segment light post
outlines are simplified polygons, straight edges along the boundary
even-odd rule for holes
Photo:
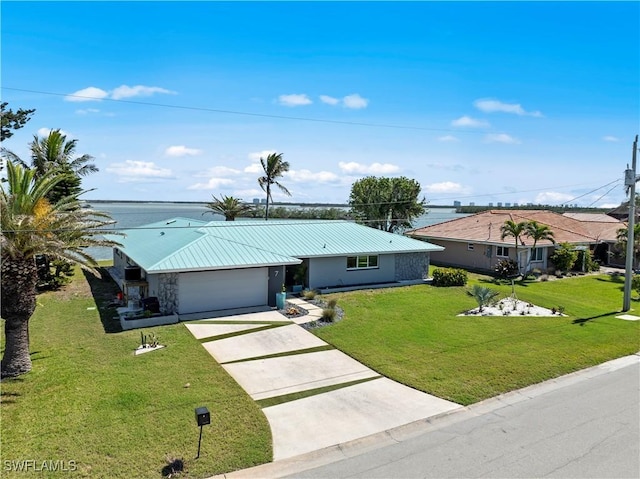
[[[197,454],[196,459],[198,459],[200,455],[200,451],[202,435],[202,426],[210,424],[210,413],[206,407],[199,407],[195,409],[195,415],[197,424],[200,428],[200,432],[198,446],[198,450]]]

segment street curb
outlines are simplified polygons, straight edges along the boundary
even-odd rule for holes
[[[212,476],[208,479],[229,479],[280,478],[329,464],[386,446],[402,442],[430,431],[436,430],[474,417],[493,412],[570,385],[640,363],[640,352],[613,360],[520,389],[503,394],[468,406],[464,406],[368,436],[289,458],[229,473]]]

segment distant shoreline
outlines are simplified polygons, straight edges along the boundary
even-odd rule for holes
[[[606,213],[611,209],[605,208],[571,207],[563,206],[537,205],[502,206],[476,205],[473,206],[469,205],[432,205],[428,204],[426,209],[435,208],[445,208],[456,209],[457,213],[472,214],[489,210],[548,210],[561,213],[566,212],[581,212]],[[82,200],[87,203],[97,203],[138,204],[142,203],[147,204],[169,204],[192,205],[204,205],[209,202],[203,201],[174,201],[152,200],[96,200]],[[272,202],[269,206],[294,206],[304,208],[348,208],[350,204],[336,203],[306,203],[284,202]],[[257,206],[262,206],[266,204],[262,203],[251,203],[247,202],[247,204],[254,204]]]

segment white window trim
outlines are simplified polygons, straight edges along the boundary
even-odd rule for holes
[[[496,257],[505,258],[509,258],[509,252],[508,254],[509,248],[508,246],[496,246]],[[499,252],[500,247],[502,250],[502,254],[500,253]],[[505,256],[504,252],[506,249],[507,253]]]
[[[467,243],[467,250],[469,251],[473,251],[474,249],[474,243]]]
[[[347,266],[347,271],[366,270],[375,269],[379,269],[379,255],[358,255],[356,256],[349,256],[347,257],[347,261],[348,263],[348,258],[356,258],[356,266],[351,268]],[[365,257],[367,258],[367,264],[369,264],[369,258],[372,257],[376,257],[377,261],[375,262],[378,263],[374,266],[359,267],[360,259],[360,258]]]

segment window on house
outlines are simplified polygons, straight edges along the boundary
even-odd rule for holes
[[[501,257],[509,257],[509,248],[507,247],[500,246],[496,246],[496,256]]]
[[[473,243],[469,243],[467,244],[467,248],[469,251],[473,251],[474,249],[474,245]]]
[[[362,256],[355,256],[347,257],[347,270],[362,269],[367,269],[378,268],[378,255],[364,255]]]
[[[531,253],[531,261],[543,261],[543,255],[544,249],[542,248],[534,248]]]

